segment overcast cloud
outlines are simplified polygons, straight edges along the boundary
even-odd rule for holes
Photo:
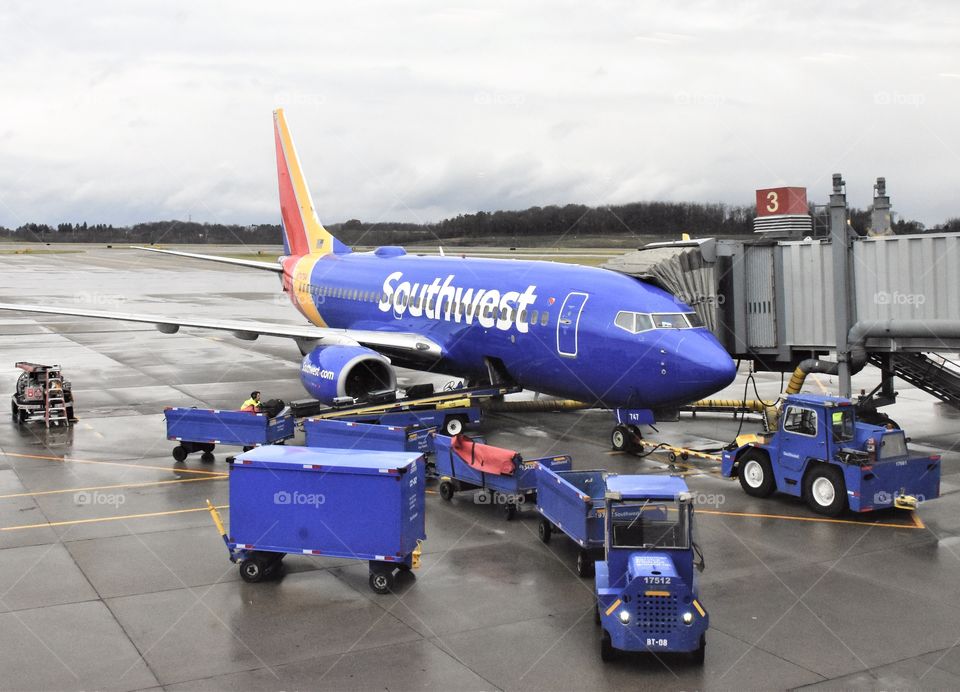
[[[867,206],[876,175],[886,176],[896,211],[931,225],[960,214],[957,195],[960,160],[960,7],[955,3],[713,3],[482,2],[450,8],[434,3],[162,2],[5,3],[0,11],[0,225],[70,221],[125,223],[173,218],[249,223],[278,221],[271,109],[284,106],[321,219],[433,221],[456,213],[567,203],[606,204],[645,200],[686,200],[750,204],[754,188],[783,184],[807,186],[812,200],[827,201],[831,172],[843,172],[852,205]]]

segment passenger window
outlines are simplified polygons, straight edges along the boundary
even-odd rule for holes
[[[527,321],[527,312],[525,308],[524,310],[520,311],[517,321],[520,323],[526,323]]]
[[[817,433],[817,418],[814,410],[797,406],[788,407],[788,409],[784,417],[783,428],[786,431],[809,436],[815,436]]]
[[[549,313],[545,311],[542,313],[541,320],[541,325],[546,327],[549,321]]]
[[[635,333],[635,313],[622,311],[616,315],[615,321],[615,325],[631,333]]]
[[[529,321],[531,325],[535,325],[537,323],[538,319],[538,310],[532,310],[530,313]]]

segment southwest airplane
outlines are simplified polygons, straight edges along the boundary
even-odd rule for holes
[[[385,246],[370,252],[353,252],[328,232],[319,222],[282,109],[274,112],[275,143],[285,255],[271,263],[154,249],[167,254],[231,264],[277,273],[294,306],[313,326],[293,326],[247,321],[206,320],[0,303],[0,309],[152,323],[163,333],[173,333],[184,327],[224,330],[249,341],[263,335],[293,338],[302,352],[301,381],[310,395],[327,404],[341,397],[361,398],[374,391],[396,388],[394,365],[464,377],[471,383],[510,384],[611,409],[648,410],[673,407],[702,398],[728,385],[736,375],[734,362],[710,332],[702,326],[693,310],[665,291],[628,276],[601,269],[552,262],[409,255],[401,247]]]

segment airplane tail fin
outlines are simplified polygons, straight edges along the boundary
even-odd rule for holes
[[[278,109],[274,111],[275,139],[280,203],[285,249],[287,255],[320,255],[349,253],[350,249],[326,230],[318,219],[282,109]]]

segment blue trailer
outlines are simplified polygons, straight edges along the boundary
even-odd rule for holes
[[[564,455],[554,456],[525,461],[518,452],[489,446],[463,435],[452,437],[437,435],[434,441],[436,474],[441,478],[438,490],[442,499],[449,502],[459,490],[482,490],[490,503],[501,507],[507,520],[512,519],[521,505],[535,501],[537,484],[536,470],[541,466],[561,470],[571,469],[571,457]]]
[[[604,513],[606,558],[596,563],[595,585],[597,601],[596,622],[602,627],[600,654],[604,662],[615,659],[621,651],[688,653],[696,663],[703,663],[709,617],[698,597],[698,571],[704,569],[702,554],[693,539],[694,508],[691,495],[682,478],[645,475],[612,475],[607,478]]]
[[[452,405],[409,408],[402,402],[397,402],[392,409],[383,410],[383,406],[367,411],[362,410],[333,412],[322,417],[332,419],[402,427],[434,428],[443,434],[452,436],[463,432],[466,428],[479,425],[481,421],[481,410],[479,406],[470,405],[465,398],[460,405]]]
[[[886,426],[871,425],[857,420],[856,408],[849,399],[813,394],[788,395],[781,406],[777,429],[769,434],[743,436],[722,454],[721,472],[726,477],[737,476],[744,492],[755,497],[768,497],[776,491],[803,498],[814,512],[833,517],[848,508],[856,513],[891,508],[913,509],[920,502],[938,497],[940,492],[941,463],[938,455],[910,455],[904,432],[890,423]]]
[[[292,413],[271,417],[266,414],[243,411],[190,408],[182,407],[166,407],[164,411],[168,439],[180,442],[171,452],[177,462],[183,462],[189,453],[202,452],[202,461],[209,462],[214,461],[213,452],[217,444],[241,446],[245,449],[280,443],[294,437],[295,421]]]
[[[241,577],[248,582],[257,582],[277,569],[286,554],[310,555],[367,560],[370,568],[369,585],[376,593],[387,593],[393,588],[396,570],[407,571],[419,565],[420,547],[425,538],[424,505],[425,492],[424,457],[418,453],[320,449],[295,446],[263,446],[236,456],[230,474],[230,532],[225,531],[214,509],[214,516],[229,551],[231,561],[238,563]]]
[[[340,448],[347,449],[351,448],[386,451],[414,451],[426,454],[433,452],[433,428],[423,428],[415,426],[400,426],[373,424],[317,418],[303,420],[302,424],[306,439],[305,443],[306,447]]]
[[[604,507],[607,477],[614,475],[602,470],[574,471],[562,471],[541,464],[536,470],[536,492],[537,508],[541,516],[538,532],[541,541],[549,543],[553,531],[558,530],[570,537],[579,547],[576,566],[578,575],[582,577],[594,576],[594,563],[603,557],[604,539]]]

